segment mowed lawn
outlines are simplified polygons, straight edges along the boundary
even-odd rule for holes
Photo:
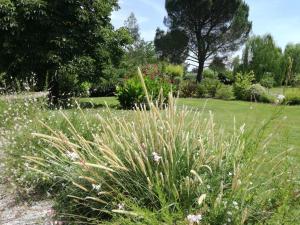
[[[236,101],[226,101],[211,99],[178,99],[178,106],[182,107],[185,106],[190,108],[193,110],[202,110],[205,117],[209,116],[210,112],[214,115],[216,126],[223,128],[229,133],[233,131],[234,125],[238,128],[244,124],[246,125],[246,130],[255,132],[262,128],[265,123],[268,123],[268,126],[264,133],[264,138],[265,138],[272,134],[270,145],[270,152],[275,155],[290,148],[293,148],[292,156],[291,160],[294,165],[300,165],[300,106],[278,106],[269,104],[265,104]],[[113,97],[107,97],[103,98],[84,98],[79,101],[85,105],[93,105],[96,107],[102,107],[106,104],[117,109],[118,105],[117,99]]]

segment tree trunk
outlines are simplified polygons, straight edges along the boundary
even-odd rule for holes
[[[199,60],[198,68],[197,77],[197,82],[200,83],[202,82],[203,78],[204,63],[206,63],[202,60]]]

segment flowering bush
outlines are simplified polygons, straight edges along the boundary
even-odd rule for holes
[[[165,69],[165,71],[168,77],[170,77],[171,81],[174,83],[175,83],[179,84],[184,74],[184,70],[183,66],[179,65],[176,65],[168,64]]]
[[[251,101],[267,103],[274,103],[276,101],[275,97],[268,93],[266,89],[262,86],[259,84],[252,84],[248,91],[248,95],[247,100]]]

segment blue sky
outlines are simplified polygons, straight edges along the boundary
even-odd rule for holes
[[[300,0],[246,0],[250,7],[250,20],[253,21],[253,34],[260,34],[271,33],[280,47],[284,48],[286,44],[290,42],[295,43],[300,43]],[[125,19],[129,16],[130,12],[134,12],[138,20],[143,38],[148,41],[153,40],[155,33],[157,27],[165,28],[163,24],[163,19],[166,14],[164,6],[165,0],[118,0],[121,7],[119,11],[113,13],[112,17],[112,21],[115,27],[117,28],[123,25]]]

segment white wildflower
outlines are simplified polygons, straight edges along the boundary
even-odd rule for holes
[[[99,192],[101,189],[101,185],[99,184],[100,185],[92,184],[93,190],[95,190]]]
[[[125,204],[124,203],[120,203],[116,206],[118,206],[118,210],[124,210],[125,208]]]
[[[285,96],[283,95],[278,95],[277,98],[279,101],[283,101],[285,98]]]
[[[75,161],[80,158],[78,154],[76,152],[72,152],[68,151],[66,154],[69,159],[73,161]]]
[[[234,204],[235,209],[239,209],[238,203],[235,201],[233,201],[233,206]]]
[[[161,156],[160,156],[155,152],[152,153],[153,159],[156,163],[159,163],[162,158]]]
[[[198,214],[199,215],[193,215],[191,214],[187,216],[187,220],[188,220],[190,224],[196,224],[194,223],[199,224],[202,219],[202,215]]]

